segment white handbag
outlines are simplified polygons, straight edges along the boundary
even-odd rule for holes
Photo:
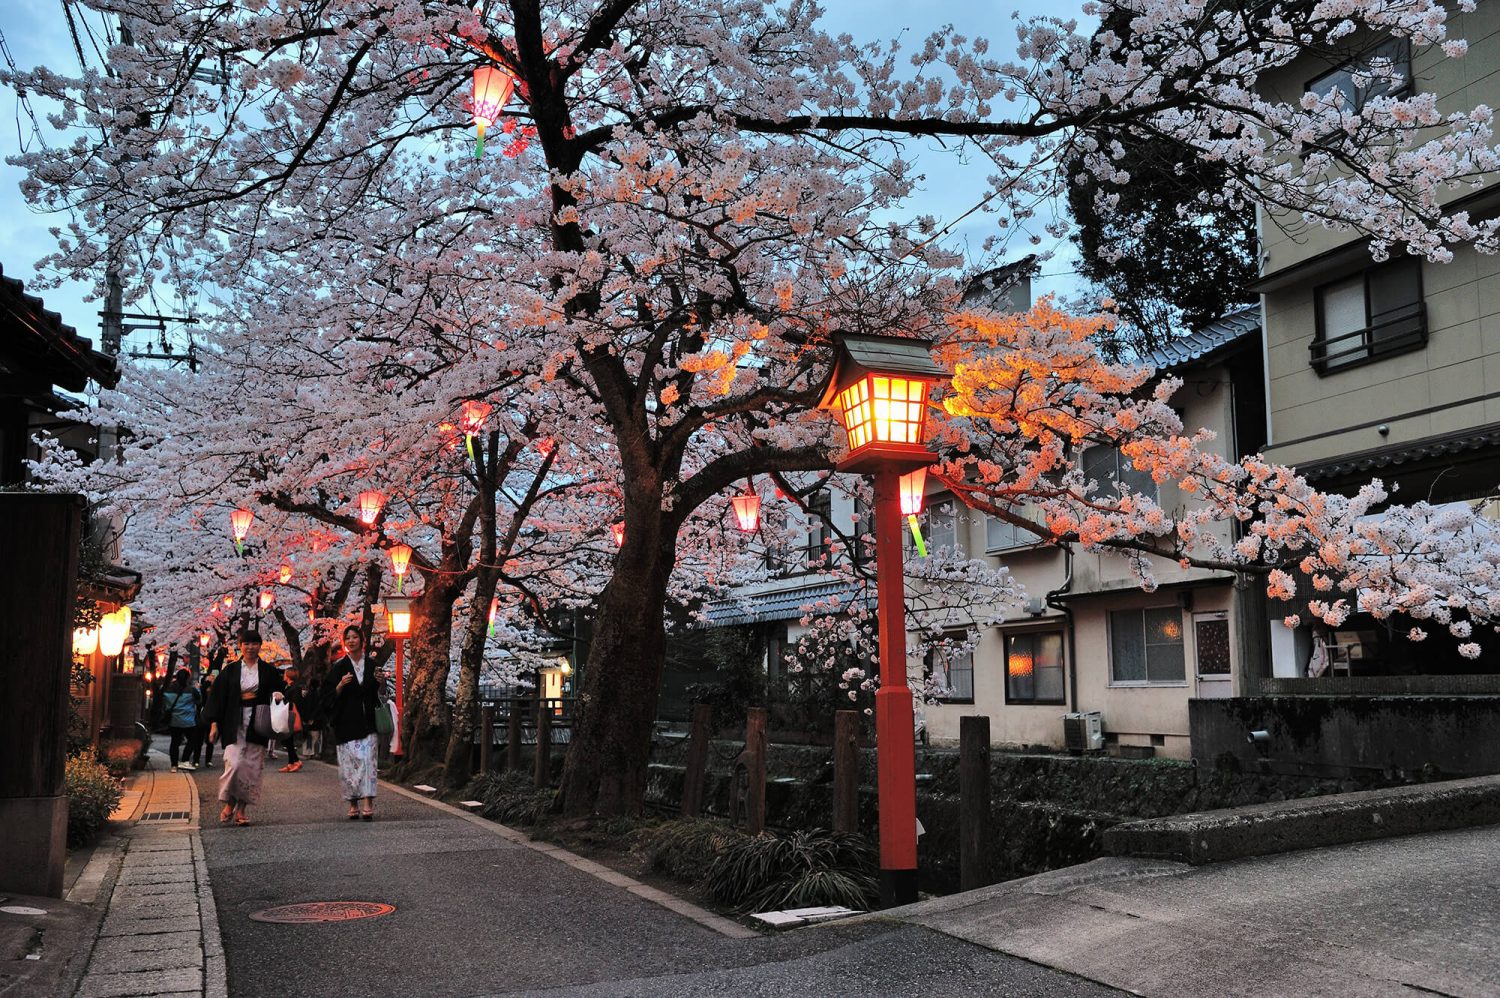
[[[291,705],[280,693],[273,694],[273,701],[270,706],[270,713],[272,729],[279,737],[292,733]]]

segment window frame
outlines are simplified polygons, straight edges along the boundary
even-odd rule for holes
[[[1344,274],[1315,286],[1312,293],[1316,335],[1309,347],[1311,365],[1320,377],[1326,377],[1396,356],[1426,348],[1428,333],[1422,259],[1410,256],[1380,263],[1356,272]],[[1337,334],[1335,342],[1357,336],[1361,341],[1358,354],[1345,349],[1335,352],[1336,357],[1348,354],[1348,358],[1330,366],[1324,300],[1329,289],[1359,276],[1363,285],[1364,325],[1359,329]],[[1396,267],[1415,267],[1416,298],[1412,303],[1381,313],[1382,322],[1377,325],[1371,313],[1371,280]],[[1383,341],[1373,335],[1379,328],[1414,320],[1416,329]]]
[[[1004,674],[1003,702],[1008,706],[1067,706],[1067,691],[1068,671],[1071,665],[1067,657],[1067,650],[1063,629],[1049,627],[1023,630],[1002,633],[1002,649],[1004,665]],[[1062,684],[1062,691],[1058,699],[1020,698],[1012,695],[1009,665],[1012,639],[1021,638],[1035,638],[1055,634],[1059,642]]]
[[[1107,685],[1111,688],[1187,688],[1192,684],[1188,672],[1187,626],[1182,625],[1183,607],[1175,602],[1168,604],[1158,604],[1136,607],[1125,607],[1106,611],[1106,641],[1108,657],[1109,680]],[[1181,629],[1177,643],[1182,650],[1183,660],[1183,678],[1179,680],[1150,680],[1150,660],[1146,658],[1149,642],[1145,640],[1147,634],[1144,624],[1144,615],[1149,611],[1171,610],[1176,611]],[[1140,615],[1142,622],[1142,656],[1146,671],[1146,679],[1117,679],[1115,671],[1115,616],[1123,613],[1132,613]]]
[[[974,685],[975,673],[975,649],[970,649],[967,653],[970,691],[968,696],[936,696],[936,701],[941,704],[970,705],[975,703]],[[931,678],[937,672],[937,648],[929,648],[923,657],[924,678]],[[956,634],[951,636],[961,641],[963,634]]]
[[[1317,89],[1317,83],[1341,73],[1348,73],[1352,76],[1358,71],[1354,69],[1364,63],[1366,73],[1370,64],[1382,48],[1395,46],[1400,55],[1391,59],[1393,65],[1404,63],[1403,81],[1400,87],[1377,94],[1362,94],[1356,85],[1352,111],[1359,114],[1369,99],[1383,97],[1402,99],[1409,98],[1415,91],[1412,48],[1409,39],[1387,37],[1371,43],[1354,55],[1334,65],[1327,67],[1303,83],[1302,94],[1314,93],[1321,97],[1329,88]],[[1327,146],[1340,139],[1342,135],[1341,130],[1335,129],[1318,136],[1316,144]],[[1304,145],[1303,155],[1308,151]]]
[[[1150,492],[1138,487],[1142,482],[1124,481],[1131,490],[1131,495],[1145,496],[1158,505],[1161,501],[1161,485],[1148,473],[1137,469],[1122,452],[1118,442],[1107,440],[1089,444],[1078,451],[1077,462],[1084,475],[1089,477],[1088,468],[1087,454],[1098,447],[1108,449],[1113,457],[1113,469],[1111,477],[1099,482],[1099,492],[1119,497],[1123,495],[1116,486],[1126,474],[1150,483]]]

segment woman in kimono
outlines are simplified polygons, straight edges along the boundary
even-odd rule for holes
[[[239,636],[241,659],[225,667],[212,685],[205,713],[209,723],[209,739],[223,745],[223,770],[220,777],[218,799],[224,804],[219,816],[220,824],[227,824],[232,819],[239,826],[250,825],[247,807],[259,803],[269,738],[255,730],[253,723],[256,708],[269,706],[283,692],[283,679],[276,668],[260,660],[261,636],[257,631],[246,627]]]
[[[362,630],[351,624],[343,631],[344,653],[333,665],[324,683],[326,703],[324,719],[336,742],[342,798],[348,802],[347,818],[373,820],[377,781],[378,742],[375,716],[379,701],[379,689],[375,666],[366,657]]]

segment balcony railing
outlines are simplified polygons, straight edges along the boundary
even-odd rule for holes
[[[1376,316],[1369,327],[1328,337],[1319,337],[1309,346],[1312,366],[1322,375],[1333,373],[1387,356],[1422,348],[1428,340],[1424,302],[1417,302]]]

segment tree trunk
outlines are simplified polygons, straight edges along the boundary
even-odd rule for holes
[[[412,772],[441,760],[445,751],[450,722],[446,700],[446,690],[449,673],[453,596],[445,587],[431,587],[414,601],[412,633],[406,643],[404,719],[402,734],[404,756],[403,771]]]
[[[444,758],[444,780],[449,787],[460,787],[469,777],[471,745],[478,702],[478,689],[488,625],[488,609],[495,590],[495,580],[483,577],[491,573],[481,572],[470,608],[460,660],[460,673],[456,690],[452,721]]]
[[[674,560],[675,531],[660,540],[660,526],[635,542],[629,532],[639,526],[627,519],[627,536],[616,570],[600,601],[580,704],[562,778],[562,810],[573,818],[595,814],[610,817],[642,811],[648,760],[664,658],[666,581]]]

